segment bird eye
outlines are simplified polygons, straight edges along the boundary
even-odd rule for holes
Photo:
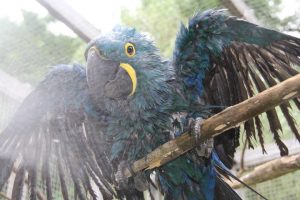
[[[131,43],[126,43],[125,46],[125,52],[128,57],[133,57],[134,56],[136,52],[135,53],[135,48],[133,44]]]

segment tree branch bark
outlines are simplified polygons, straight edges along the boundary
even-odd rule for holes
[[[296,155],[287,156],[273,160],[258,166],[254,168],[254,170],[246,174],[239,178],[240,180],[249,185],[251,185],[263,182],[269,180],[273,179],[286,174],[300,169],[300,154],[296,154]],[[228,184],[235,189],[237,189],[243,187],[243,185],[236,181],[231,182],[227,181]]]
[[[100,31],[91,24],[77,12],[65,1],[63,0],[37,0],[38,2],[48,10],[50,14],[56,18],[61,21],[77,34],[78,36],[86,42],[88,42],[93,39],[97,37],[100,33]]]
[[[244,101],[236,105],[229,107],[221,112],[204,121],[201,126],[201,132],[200,143],[223,132],[233,127],[237,126],[241,123],[275,107],[289,100],[300,96],[300,74],[297,75],[286,80],[260,93],[255,96]],[[132,164],[131,168],[135,173],[144,170],[152,169],[160,166],[176,158],[190,150],[196,146],[195,138],[188,133],[184,133],[179,137],[164,144],[154,150],[143,158],[136,161]],[[129,168],[124,168],[122,172],[125,177],[130,177],[131,175]]]
[[[0,192],[0,197],[3,197],[1,198],[9,200],[11,199],[4,194],[5,193]]]
[[[256,18],[255,14],[253,9],[246,4],[243,0],[221,0],[221,1],[225,7],[229,10],[230,13],[238,17],[243,18],[248,21],[256,24],[261,25],[260,21]]]

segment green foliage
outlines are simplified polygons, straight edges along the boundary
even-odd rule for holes
[[[56,35],[48,30],[47,29],[48,24],[54,21],[54,19],[50,17],[39,18],[36,14],[29,12],[23,12],[24,20],[19,24],[12,22],[7,19],[0,19],[0,34],[1,38],[0,43],[0,69],[1,69],[18,78],[22,81],[28,82],[32,84],[35,84],[42,79],[51,66],[62,63],[69,63],[73,61],[73,56],[83,43],[82,41],[76,38],[60,35]]]
[[[300,189],[299,191],[300,185],[299,179],[300,177],[300,170],[293,172],[283,176],[273,179],[267,181],[262,183],[257,184],[252,186],[255,190],[264,195],[267,199],[278,200],[286,200],[284,199],[293,200],[299,200],[300,198]],[[256,200],[261,199],[256,194],[251,191],[247,189],[245,189],[244,198],[246,200]]]
[[[179,25],[180,22],[186,23],[189,17],[198,10],[202,11],[207,9],[224,7],[221,0],[167,0],[163,1],[149,0],[142,0],[141,6],[136,11],[132,13],[125,9],[122,12],[121,16],[122,22],[126,25],[138,28],[141,31],[149,32],[153,36],[157,46],[161,49],[163,55],[167,56],[171,55]],[[277,15],[281,10],[282,8],[281,4],[282,0],[244,0],[254,11],[257,18],[267,27],[279,30],[288,30],[295,27],[295,24],[300,24],[300,21],[297,22],[297,16],[288,17],[284,19],[280,19]]]
[[[297,17],[296,16],[292,16],[281,19],[277,16],[280,11],[281,11],[282,7],[282,0],[245,0],[245,1],[254,11],[256,16],[264,25],[264,26],[282,31],[287,30],[290,24],[291,23],[296,21]]]
[[[152,34],[157,45],[165,56],[170,56],[173,48],[175,39],[179,26],[180,22],[186,23],[193,13],[198,10],[205,10],[211,8],[219,7],[220,5],[219,0],[201,0],[197,1],[193,0],[167,0],[163,1],[149,0],[143,0],[141,6],[133,13],[131,13],[127,10],[123,10],[121,16],[122,20],[125,25],[135,27],[142,31],[148,32]]]

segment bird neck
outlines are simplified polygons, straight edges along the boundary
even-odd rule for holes
[[[172,105],[172,89],[167,81],[169,76],[167,71],[163,72],[163,66],[155,71],[151,70],[151,73],[146,73],[147,77],[138,76],[140,79],[137,91],[131,99],[127,101],[125,106],[125,101],[121,102],[123,105],[112,111],[112,119],[108,129],[108,137],[113,138],[111,146],[111,160],[116,160],[116,164],[121,160],[133,160],[141,158],[151,151],[159,145],[167,141],[166,137],[163,133],[171,127],[170,120],[170,115],[167,110]],[[143,83],[142,80],[146,80]]]

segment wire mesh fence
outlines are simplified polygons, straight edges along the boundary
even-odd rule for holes
[[[297,172],[290,173],[284,176],[261,183],[252,186],[254,189],[264,195],[268,199],[283,199],[296,200],[300,199],[300,171],[295,171]],[[244,199],[254,200],[256,199],[260,199],[259,197],[249,190],[243,189],[243,191],[241,191],[243,194]]]
[[[291,0],[287,2],[279,0],[247,0],[243,1],[211,0],[168,0],[164,1],[148,0],[141,0],[137,7],[133,9],[124,8],[119,14],[121,24],[137,27],[141,31],[149,32],[163,53],[166,57],[170,56],[174,45],[175,36],[179,26],[180,21],[187,23],[188,18],[198,10],[200,11],[212,8],[227,8],[231,13],[254,20],[265,26],[282,31],[290,31],[297,32],[300,24],[300,2],[296,0]],[[10,19],[4,16],[0,17],[0,70],[12,77],[22,84],[30,84],[33,89],[37,84],[45,75],[51,66],[61,63],[73,63],[75,62],[84,63],[84,59],[83,55],[85,44],[82,40],[77,37],[59,34],[52,31],[49,27],[55,23],[59,23],[50,15],[40,17],[35,11],[23,11],[22,20],[17,22]],[[300,199],[300,172],[298,171],[273,180],[255,185],[254,188],[268,198],[273,199]],[[20,104],[20,99],[6,92],[12,90],[10,82],[0,82],[0,130],[3,130]],[[53,166],[52,176],[54,192],[54,199],[62,199],[61,193],[55,192],[55,188],[59,191],[60,184],[55,169],[57,168]],[[244,199],[259,199],[256,195],[247,189],[238,190],[243,195]],[[10,198],[11,190],[11,186],[7,184],[1,192]],[[45,189],[43,181],[39,180],[39,185],[41,194],[45,194]],[[75,192],[70,180],[69,185],[70,194]],[[42,5],[35,8],[43,10]],[[32,0],[27,2],[38,4]],[[5,199],[5,197],[0,195],[0,199]],[[17,7],[15,12],[20,12]],[[105,8],[105,2],[102,6]],[[12,180],[9,184],[13,184]]]

